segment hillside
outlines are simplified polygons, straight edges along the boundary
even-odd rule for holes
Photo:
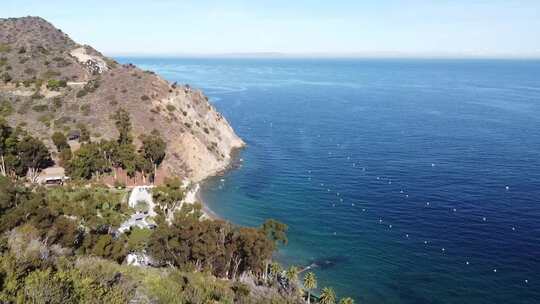
[[[56,131],[67,132],[87,128],[91,133],[92,140],[113,139],[119,135],[111,115],[119,109],[127,109],[132,119],[135,144],[139,144],[139,137],[155,129],[159,131],[167,143],[167,152],[161,168],[169,175],[177,175],[197,182],[226,168],[230,162],[232,152],[244,145],[226,120],[214,107],[203,93],[186,85],[171,84],[151,71],[144,71],[131,64],[121,65],[88,46],[79,45],[60,30],[38,16],[20,18],[0,19],[0,114],[5,117],[12,127],[21,126],[30,133],[44,141],[50,149],[55,150],[50,136]]]

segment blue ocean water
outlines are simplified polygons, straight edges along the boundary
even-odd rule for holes
[[[339,296],[352,296],[360,303],[540,303],[540,61],[467,60],[223,59],[119,58],[123,62],[132,62],[146,69],[154,70],[168,79],[201,88],[249,145],[240,155],[240,167],[205,183],[202,198],[220,216],[239,224],[259,225],[267,218],[275,218],[290,225],[289,245],[281,249],[277,258],[288,264],[309,265],[315,263],[320,286],[333,286]]]

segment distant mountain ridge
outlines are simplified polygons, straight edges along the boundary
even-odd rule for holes
[[[117,109],[123,108],[129,112],[133,126],[133,134],[137,144],[139,135],[148,134],[154,129],[158,130],[167,142],[167,155],[162,166],[170,175],[178,175],[194,181],[199,181],[224,169],[230,164],[232,151],[241,147],[245,144],[235,133],[227,121],[213,106],[202,92],[185,85],[172,84],[150,71],[144,71],[130,64],[121,65],[91,47],[77,44],[64,33],[42,18],[36,17],[0,19],[0,106],[9,110],[4,115],[13,127],[20,125],[33,135],[41,138],[50,148],[55,149],[50,138],[55,131],[68,132],[86,126],[91,132],[92,140],[117,138],[118,134],[111,116]]]

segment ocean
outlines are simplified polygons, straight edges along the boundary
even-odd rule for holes
[[[352,296],[359,303],[507,303],[540,303],[540,61],[523,60],[278,59],[117,58],[155,71],[167,79],[202,89],[247,143],[247,147],[239,154],[236,168],[202,185],[202,197],[210,209],[223,218],[242,225],[258,226],[268,217],[289,224],[289,244],[281,248],[275,258],[285,264],[312,265],[320,287],[332,286],[339,297]]]

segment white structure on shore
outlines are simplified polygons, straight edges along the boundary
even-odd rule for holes
[[[155,216],[156,214],[154,210],[154,206],[155,206],[152,195],[152,188],[155,186],[137,186],[132,189],[128,202],[129,207],[137,209],[139,204],[143,203],[147,205],[148,209],[148,216]]]
[[[151,218],[156,215],[154,208],[155,205],[153,199],[152,195],[152,191],[153,186],[137,186],[132,189],[128,202],[128,206],[138,211],[129,218],[129,219],[122,223],[118,230],[121,234],[129,230],[133,227],[137,227],[143,229],[152,229],[156,226],[154,222]]]

